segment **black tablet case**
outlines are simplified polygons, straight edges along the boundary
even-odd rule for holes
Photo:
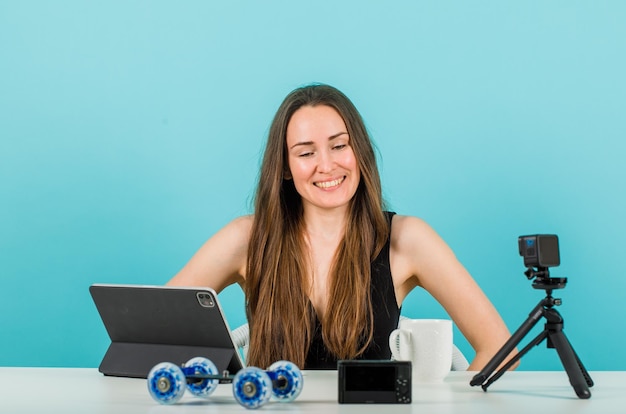
[[[194,357],[201,356],[208,358],[215,364],[219,372],[227,370],[231,373],[235,373],[244,367],[231,338],[229,329],[214,291],[206,288],[185,288],[158,286],[107,285],[99,284],[90,286],[89,290],[111,340],[110,345],[99,367],[99,371],[105,375],[127,377],[146,378],[151,368],[161,362],[170,362],[180,365]],[[206,307],[201,305],[196,294],[200,292],[213,296],[214,307]]]

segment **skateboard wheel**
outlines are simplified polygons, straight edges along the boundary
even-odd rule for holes
[[[187,382],[187,388],[193,395],[206,398],[216,390],[219,381],[215,379],[189,379]],[[218,370],[214,363],[209,359],[202,357],[196,357],[191,359],[184,364],[183,367],[193,369],[195,375],[218,375]]]
[[[248,367],[238,372],[233,379],[233,394],[236,400],[244,407],[253,409],[261,406],[268,402],[272,394],[272,381],[266,372],[256,367]]]
[[[273,382],[273,394],[279,401],[286,402],[292,401],[298,397],[302,390],[303,386],[303,377],[299,368],[293,363],[289,361],[277,361],[270,366],[267,370],[273,372],[275,379]]]
[[[150,395],[158,402],[162,404],[174,404],[184,395],[186,379],[182,371],[177,365],[167,362],[163,362],[158,364],[152,368],[147,377],[147,384]]]

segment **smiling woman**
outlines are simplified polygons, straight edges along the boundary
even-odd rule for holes
[[[218,291],[237,282],[245,291],[250,334],[248,363],[265,367],[277,360],[288,359],[307,369],[336,367],[337,359],[389,359],[391,355],[388,343],[389,334],[397,327],[402,303],[412,289],[420,285],[442,304],[477,352],[470,369],[480,369],[509,337],[508,330],[494,307],[442,239],[422,220],[385,211],[379,174],[372,143],[359,113],[352,103],[342,92],[328,85],[315,84],[296,89],[287,96],[279,108],[271,125],[256,193],[254,215],[236,219],[208,240],[190,261],[169,283],[175,285],[207,285]]]

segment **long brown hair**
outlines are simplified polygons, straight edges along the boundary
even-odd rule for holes
[[[373,146],[363,121],[355,106],[342,92],[328,85],[314,84],[293,90],[281,104],[271,125],[260,171],[255,199],[254,221],[249,242],[245,289],[247,314],[250,330],[250,344],[247,361],[252,365],[266,367],[277,360],[290,360],[303,368],[315,326],[315,312],[307,295],[308,287],[309,261],[305,245],[302,201],[292,181],[285,178],[288,169],[286,138],[287,126],[294,112],[303,106],[325,105],[335,109],[343,118],[361,175],[360,183],[350,205],[344,237],[338,246],[330,272],[329,299],[321,324],[324,343],[331,353],[342,359],[355,358],[365,350],[372,340],[373,328],[372,306],[370,293],[371,263],[385,244],[389,235],[389,224],[383,210],[382,190]]]

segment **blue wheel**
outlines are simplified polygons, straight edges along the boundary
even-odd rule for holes
[[[272,394],[272,381],[266,372],[256,367],[248,367],[238,372],[233,379],[233,394],[236,400],[243,406],[252,409],[257,408],[268,402]]]
[[[217,379],[204,379],[194,380],[192,379],[187,381],[187,389],[195,396],[206,398],[216,389],[219,382]],[[184,364],[185,369],[186,368],[192,369],[194,374],[199,375],[218,375],[218,370],[214,363],[208,359],[203,357],[196,357],[191,359]]]
[[[294,363],[287,361],[277,361],[268,368],[268,371],[272,372],[273,384],[273,394],[279,401],[286,402],[292,401],[298,397],[302,390],[303,386],[303,377],[301,371]]]
[[[162,404],[174,404],[181,398],[185,390],[186,379],[181,369],[176,365],[168,362],[164,362],[154,366],[147,376],[147,384],[150,395],[158,402]]]

